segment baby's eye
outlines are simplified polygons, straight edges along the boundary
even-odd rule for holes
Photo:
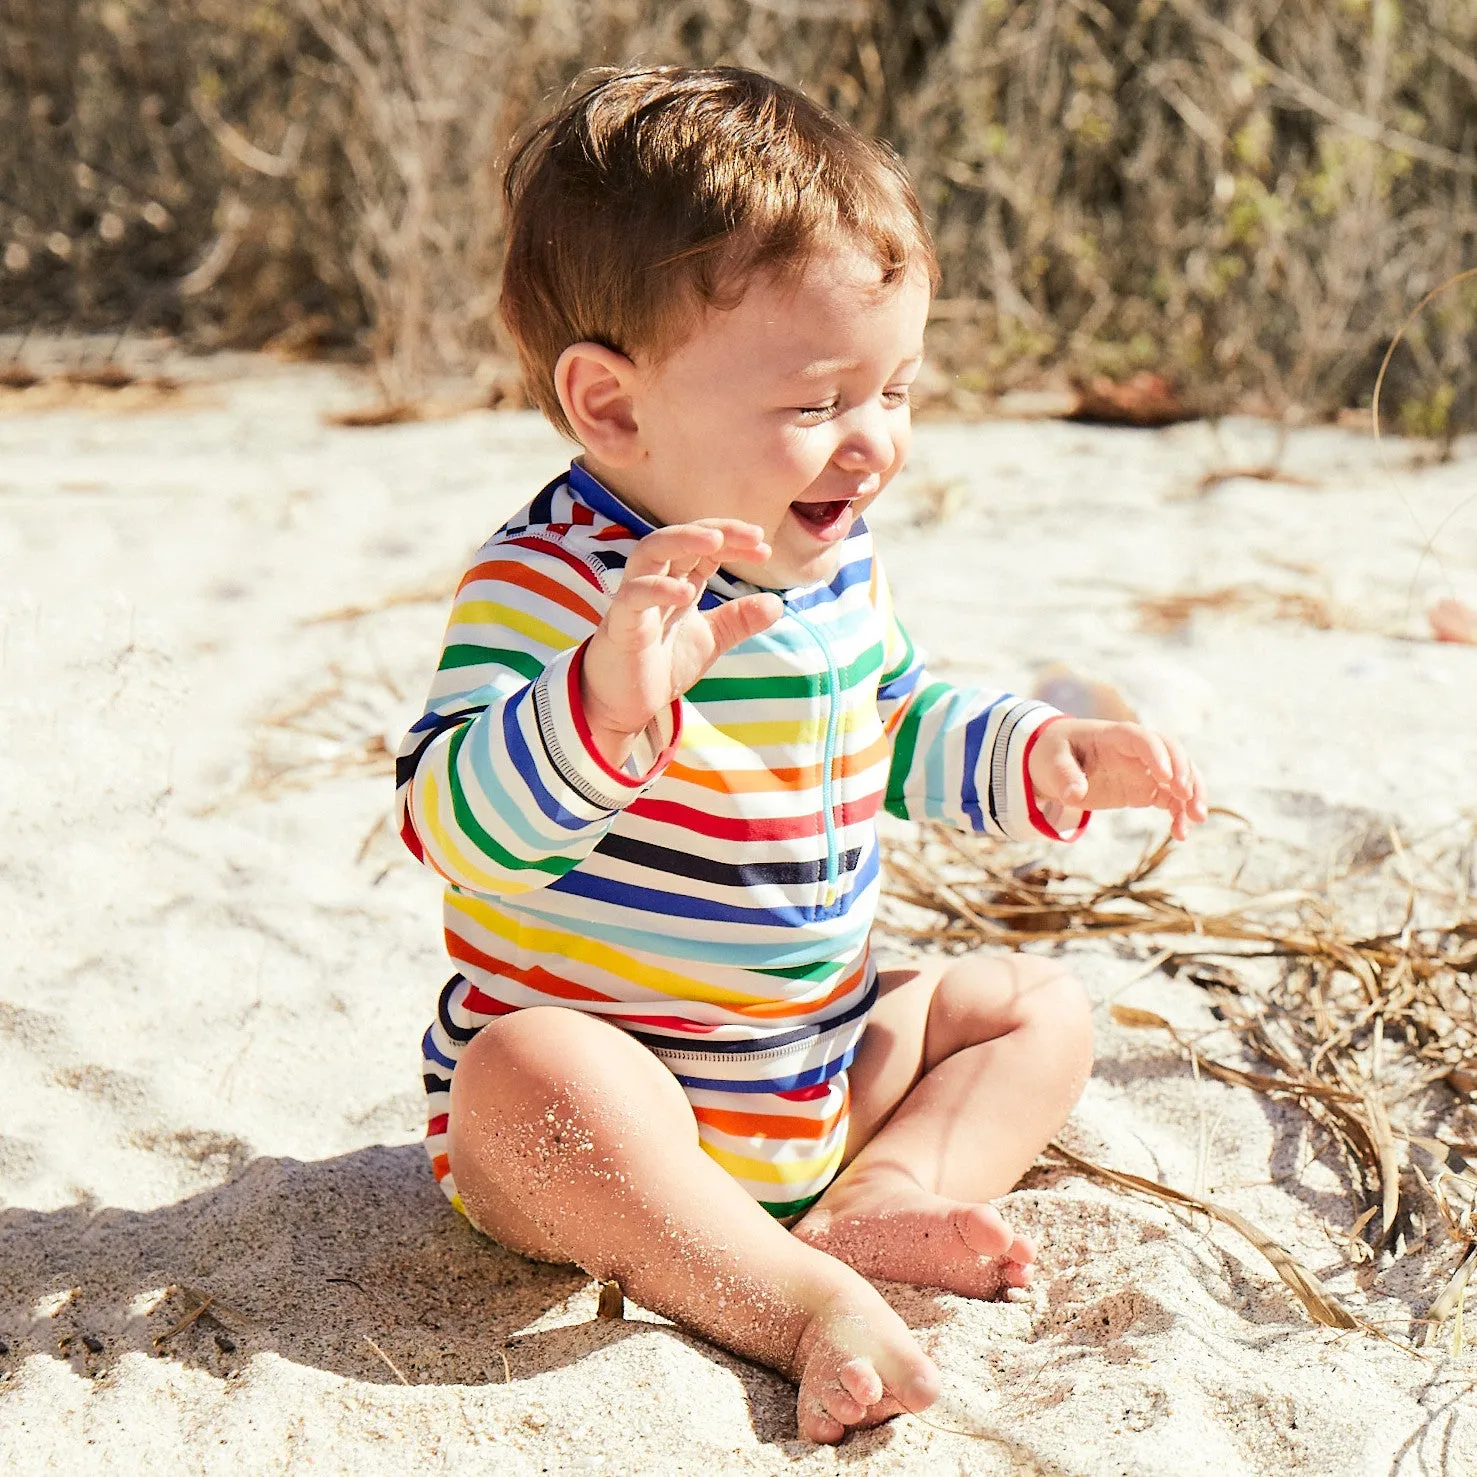
[[[885,403],[892,407],[900,407],[910,404],[910,386],[906,385],[887,389],[883,393],[883,398]]]
[[[809,424],[813,424],[823,422],[833,417],[839,408],[839,402],[833,401],[824,405],[809,407],[801,407],[797,409],[797,414]]]

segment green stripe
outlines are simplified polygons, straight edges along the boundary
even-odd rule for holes
[[[468,644],[451,644],[444,648],[438,667],[439,671],[484,665],[498,665],[511,669],[532,682],[543,670],[542,663],[526,652]]]
[[[879,678],[879,686],[883,686],[897,679],[913,663],[915,656],[915,649],[910,637],[900,624],[894,622],[894,628],[904,643],[904,654],[901,660]]]
[[[454,816],[461,832],[482,854],[508,870],[536,870],[558,877],[572,870],[577,863],[575,859],[555,857],[531,861],[520,858],[499,845],[480,825],[467,802],[458,774],[459,751],[472,725],[468,724],[456,730],[448,746],[447,772]]]
[[[823,980],[840,971],[843,966],[840,961],[824,960],[815,963],[783,967],[753,968],[748,972],[779,978],[798,980]]]
[[[740,676],[701,679],[688,690],[686,696],[691,702],[754,701],[816,697],[822,692],[826,682],[826,673],[812,675],[798,674],[744,677]],[[883,654],[881,643],[875,643],[860,654],[851,666],[839,669],[838,678],[841,686],[846,689],[858,684],[882,664]]]
[[[935,703],[947,697],[954,689],[944,682],[934,682],[913,697],[895,734],[885,802],[886,811],[901,819],[910,819],[905,800],[906,781],[914,763],[920,725],[923,717]]]
[[[816,1203],[824,1192],[824,1190],[800,1199],[784,1202],[759,1202],[761,1208],[778,1220],[786,1220],[797,1217]]]

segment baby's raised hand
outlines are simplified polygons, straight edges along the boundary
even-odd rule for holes
[[[772,625],[783,611],[779,596],[764,592],[724,602],[710,611],[700,611],[697,604],[709,578],[726,561],[760,563],[771,554],[760,527],[738,520],[709,519],[660,528],[637,543],[628,561],[621,586],[587,647],[581,675],[581,696],[594,741],[607,761],[618,767],[628,757],[634,738],[703,675],[720,654]]]
[[[1038,797],[1055,801],[1077,811],[1153,805],[1169,812],[1173,836],[1184,841],[1190,823],[1202,823],[1208,815],[1203,780],[1177,740],[1134,723],[1068,718],[1057,719],[1041,729],[1029,756],[1029,777]]]

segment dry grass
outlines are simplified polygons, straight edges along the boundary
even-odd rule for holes
[[[1372,1270],[1376,1257],[1399,1257],[1463,1247],[1457,1276],[1433,1291],[1425,1317],[1433,1328],[1456,1310],[1477,1249],[1476,1145],[1451,1136],[1450,1124],[1477,1084],[1477,829],[1413,849],[1393,830],[1383,846],[1366,837],[1345,868],[1312,884],[1238,898],[1228,878],[1229,905],[1214,910],[1189,904],[1156,879],[1173,847],[1167,839],[1118,880],[1102,883],[1023,860],[1021,851],[930,827],[914,842],[885,845],[890,899],[907,907],[883,915],[892,935],[957,950],[983,945],[1068,944],[1103,938],[1137,938],[1162,948],[1154,962],[1199,987],[1255,1066],[1210,1057],[1160,1015],[1119,1005],[1113,1012],[1118,1024],[1166,1032],[1199,1073],[1297,1105],[1340,1151],[1340,1170],[1350,1207],[1349,1259],[1356,1272]],[[1326,1292],[1275,1240],[1224,1206],[1081,1160],[1055,1144],[1048,1157],[1123,1188],[1202,1210],[1237,1230],[1261,1250],[1316,1321],[1342,1327],[1367,1324]],[[1270,966],[1273,983],[1256,983]]]
[[[1140,598],[1135,603],[1141,630],[1158,635],[1172,634],[1184,628],[1200,612],[1246,615],[1256,618],[1300,623],[1319,630],[1364,628],[1350,613],[1339,611],[1325,595],[1311,592],[1279,589],[1252,582],[1190,592],[1179,592]]]
[[[385,725],[404,698],[398,686],[385,672],[348,673],[335,664],[329,666],[327,682],[304,698],[268,713],[260,722],[251,752],[246,790],[255,797],[270,798],[285,791],[305,789],[332,780],[357,776],[387,776],[393,773],[394,756],[386,737]]]
[[[0,0],[0,327],[169,329],[197,345],[270,343],[284,355],[354,349],[374,356],[386,405],[415,405],[442,369],[466,372],[500,350],[494,312],[502,223],[496,169],[510,135],[583,67],[642,61],[750,64],[796,84],[899,149],[914,173],[937,233],[949,310],[931,334],[940,403],[956,412],[1054,373],[1106,389],[1102,408],[1116,416],[1124,393],[1162,415],[1247,402],[1291,416],[1365,402],[1379,354],[1413,301],[1477,253],[1471,121],[1477,96],[1477,11],[1442,0],[1329,6],[1318,0],[1173,0],[1156,6],[981,0],[731,0],[515,5],[476,0],[266,0],[244,7],[221,0]],[[1473,417],[1474,296],[1468,283],[1411,335],[1388,389],[1404,430],[1442,437]]]

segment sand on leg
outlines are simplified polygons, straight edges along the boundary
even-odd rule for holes
[[[511,1248],[548,1260],[573,1262],[596,1276],[617,1278],[636,1301],[739,1353],[781,1370],[799,1383],[798,1421],[801,1434],[817,1441],[838,1441],[848,1427],[928,1405],[938,1394],[938,1374],[898,1316],[862,1276],[830,1255],[791,1236],[702,1151],[690,1107],[677,1081],[646,1049],[611,1024],[572,1010],[539,1006],[493,1021],[469,1044],[453,1075],[447,1151],[462,1199],[476,1225]]]
[[[916,967],[883,973],[882,993],[851,1069],[852,1115],[844,1170],[795,1230],[795,1236],[830,1252],[870,1277],[909,1281],[982,1298],[1028,1282],[1036,1248],[1015,1234],[990,1201],[1010,1190],[1068,1116],[1089,1077],[1092,1053],[1090,1009],[1079,983],[1056,962],[1023,954],[922,962]]]

